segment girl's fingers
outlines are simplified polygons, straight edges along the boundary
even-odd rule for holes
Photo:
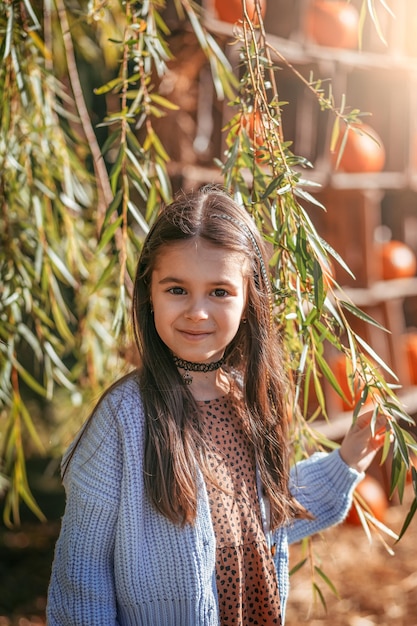
[[[355,425],[361,430],[370,426],[371,424],[374,412],[373,410],[359,415]],[[387,425],[389,421],[384,414],[379,413],[376,419],[374,426],[374,430],[375,434],[384,433],[386,430]]]

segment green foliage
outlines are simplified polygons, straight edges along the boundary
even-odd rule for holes
[[[5,520],[10,523],[10,512],[18,519],[17,497],[22,497],[31,508],[38,512],[37,506],[30,497],[24,468],[23,435],[25,430],[39,451],[42,446],[22,395],[23,386],[50,400],[56,383],[72,390],[74,386],[64,359],[76,345],[73,330],[76,318],[71,306],[71,297],[78,289],[85,273],[86,241],[91,229],[86,215],[94,196],[91,178],[80,163],[75,146],[76,134],[69,141],[61,127],[59,102],[65,97],[62,86],[46,69],[31,30],[39,25],[28,4],[2,4],[0,20],[2,30],[6,29],[0,72],[1,111],[0,162],[1,211],[0,216],[0,339],[0,373],[1,379],[3,471],[14,478],[6,499]]]
[[[291,145],[285,141],[281,116],[282,107],[287,105],[280,100],[276,77],[276,60],[283,57],[269,45],[263,24],[256,30],[251,23],[244,22],[237,36],[243,71],[238,95],[232,105],[238,110],[228,127],[228,150],[222,167],[227,187],[249,210],[272,248],[271,271],[275,297],[276,321],[284,340],[285,371],[290,372],[290,380],[293,384],[288,396],[292,405],[294,446],[296,459],[304,456],[307,449],[332,446],[314,431],[314,420],[320,415],[327,416],[322,382],[326,379],[342,398],[343,392],[327,361],[328,355],[335,350],[345,355],[351,371],[349,383],[353,394],[353,382],[359,378],[363,391],[353,412],[353,421],[367,400],[371,399],[375,408],[374,420],[378,412],[388,416],[389,426],[386,442],[393,436],[393,463],[391,475],[391,493],[397,490],[402,499],[410,452],[416,445],[404,427],[404,423],[412,422],[395,393],[396,385],[386,381],[386,374],[396,380],[395,375],[368,343],[351,328],[347,313],[374,325],[378,324],[344,297],[332,276],[330,262],[340,263],[347,269],[339,255],[320,237],[306,208],[311,202],[316,210],[323,210],[314,201],[309,191],[316,185],[308,179],[309,162],[291,152]],[[316,95],[319,107],[332,112],[336,120],[345,122],[347,130],[361,115],[358,109],[345,113],[345,102],[336,110],[332,96],[324,97],[320,82],[305,82]],[[319,404],[318,410],[306,422],[305,411],[311,378]]]
[[[0,185],[1,189],[0,244],[1,299],[0,304],[0,371],[2,487],[7,489],[3,520],[9,525],[19,522],[19,502],[21,498],[42,519],[42,513],[30,494],[25,471],[25,450],[44,451],[49,432],[34,422],[26,403],[33,393],[49,402],[59,386],[66,388],[75,406],[80,402],[80,393],[93,398],[109,381],[109,372],[122,369],[117,338],[127,330],[132,280],[138,249],[160,204],[171,200],[171,185],[166,166],[170,158],[152,122],[177,106],[157,92],[158,81],[165,73],[172,57],[167,40],[169,30],[160,15],[165,3],[157,0],[141,3],[110,1],[64,5],[62,0],[42,5],[42,19],[37,14],[38,6],[27,1],[3,3],[0,8],[0,30],[2,34],[0,80],[1,103],[0,150]],[[204,31],[193,4],[185,1],[176,8],[190,20],[209,61],[219,96],[231,93],[234,80],[227,61],[213,37]],[[91,94],[83,93],[81,75],[86,63],[94,62],[104,83],[95,90],[97,96],[112,95],[108,116],[96,127],[108,133],[100,151],[90,118]],[[102,167],[107,157],[108,171]]]

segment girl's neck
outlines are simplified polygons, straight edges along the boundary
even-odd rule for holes
[[[200,401],[204,401],[216,399],[229,393],[231,389],[231,383],[229,377],[220,368],[219,370],[205,373],[201,372],[193,372],[193,378],[192,383],[188,386],[195,400]]]

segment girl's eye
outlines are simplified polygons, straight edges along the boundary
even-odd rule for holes
[[[224,297],[228,295],[228,292],[224,289],[218,288],[213,291],[213,294],[217,297]]]
[[[173,287],[169,289],[168,292],[174,295],[182,295],[186,292],[185,291],[183,288],[179,287]]]

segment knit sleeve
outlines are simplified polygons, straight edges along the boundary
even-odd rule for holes
[[[114,541],[122,472],[122,454],[116,419],[117,409],[117,394],[108,394],[101,402],[90,420],[74,450],[64,482],[66,491],[66,505],[60,533],[56,546],[48,594],[47,614],[48,626],[117,626],[113,560]]]
[[[307,536],[311,535],[340,522],[346,517],[352,502],[352,494],[355,487],[364,476],[348,466],[341,458],[338,449],[328,454],[324,453],[316,453],[309,458],[296,464],[291,470],[290,489],[295,498],[314,516],[314,520],[297,519],[288,527],[288,537],[289,543],[293,543]]]

